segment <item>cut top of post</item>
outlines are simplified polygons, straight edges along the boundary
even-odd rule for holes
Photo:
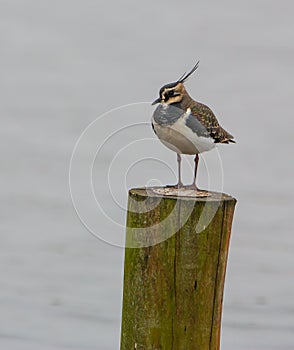
[[[236,201],[235,198],[227,194],[218,192],[200,191],[192,189],[186,188],[162,187],[148,187],[144,188],[134,188],[129,191],[130,196],[153,197],[166,197],[170,199],[182,200],[189,200],[193,199],[201,202],[210,201],[212,202],[217,201],[232,201],[230,200]]]

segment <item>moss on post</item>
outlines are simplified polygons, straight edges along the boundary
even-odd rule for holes
[[[220,346],[220,334],[223,293],[231,227],[236,200],[230,196],[214,193],[206,198],[164,196],[145,189],[134,189],[129,192],[129,209],[127,219],[127,235],[126,239],[123,304],[121,343],[121,350],[149,350],[153,349],[174,350],[217,350]]]

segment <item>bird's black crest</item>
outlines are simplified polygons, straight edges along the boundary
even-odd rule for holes
[[[198,61],[188,74],[186,72],[175,82],[170,83],[163,86],[160,90],[160,96],[164,90],[165,89],[169,89],[174,87],[178,84],[180,83],[184,83],[196,70],[199,66],[200,61]]]
[[[184,83],[188,78],[190,76],[194,73],[199,66],[200,61],[197,61],[197,62],[194,67],[193,67],[189,73],[186,73],[186,72],[178,79],[177,83]]]

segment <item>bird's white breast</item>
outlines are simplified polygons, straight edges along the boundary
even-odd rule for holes
[[[156,122],[152,116],[152,121],[156,134],[160,140],[165,146],[174,151],[178,153],[185,154],[196,154],[208,151],[215,147],[215,143],[211,137],[197,136],[199,135],[186,125],[186,121],[190,114],[191,114],[191,110],[188,108],[173,124],[169,125],[161,125]]]

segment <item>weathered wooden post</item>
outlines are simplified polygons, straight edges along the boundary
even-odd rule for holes
[[[125,257],[123,305],[121,339],[121,350],[149,350],[153,349],[172,350],[216,350],[220,348],[220,334],[223,292],[232,221],[236,199],[224,194],[214,193],[202,198],[190,196],[176,196],[161,194],[160,189],[134,189],[129,192]]]

